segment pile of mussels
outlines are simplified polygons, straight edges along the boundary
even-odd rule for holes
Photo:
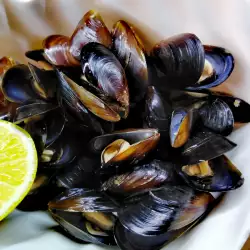
[[[234,148],[236,144],[226,138],[233,130],[236,123],[245,123],[250,121],[250,105],[241,99],[211,90],[229,77],[234,67],[234,58],[228,51],[222,48],[204,44],[193,34],[181,34],[157,43],[148,54],[135,31],[126,21],[118,21],[110,32],[97,12],[90,10],[80,21],[71,37],[60,35],[51,35],[44,40],[42,49],[27,52],[28,65],[21,64],[8,57],[2,57],[0,66],[1,82],[2,87],[0,117],[17,124],[30,133],[36,145],[39,163],[36,179],[29,193],[17,208],[26,211],[47,210],[60,226],[62,233],[79,242],[109,245],[118,245],[121,249],[132,250],[155,250],[172,241],[201,221],[215,205],[217,201],[210,192],[224,192],[238,188],[242,185],[244,180],[241,173],[224,154]]]

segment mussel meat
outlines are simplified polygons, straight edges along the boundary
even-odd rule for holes
[[[243,184],[244,180],[241,173],[226,156],[220,156],[211,160],[199,162],[196,164],[182,166],[179,170],[179,172],[184,179],[189,185],[195,189],[203,191],[219,192],[226,191],[239,188]]]
[[[90,146],[94,152],[101,154],[101,158],[102,168],[108,167],[112,165],[129,164],[137,164],[139,160],[142,160],[148,152],[150,152],[157,144],[159,140],[160,135],[156,129],[134,129],[126,130],[100,136],[93,138],[90,142]]]

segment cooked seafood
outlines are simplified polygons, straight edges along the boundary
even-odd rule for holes
[[[148,55],[141,40],[131,24],[123,20],[116,22],[111,33],[98,12],[90,9],[80,21],[71,36],[59,35],[51,35],[44,39],[42,48],[25,53],[29,61],[28,65],[21,64],[9,57],[0,58],[0,118],[17,124],[26,130],[34,140],[38,157],[38,169],[36,178],[30,191],[18,208],[25,211],[48,210],[53,219],[58,223],[63,234],[78,242],[105,245],[117,245],[124,250],[152,250],[159,249],[188,231],[203,219],[213,208],[218,201],[210,192],[227,192],[241,187],[245,181],[243,175],[224,154],[236,147],[235,143],[224,137],[229,135],[236,128],[235,123],[250,123],[250,104],[240,98],[209,90],[227,80],[234,68],[234,56],[224,48],[208,45],[204,45],[196,35],[188,33],[178,35],[157,43]]]

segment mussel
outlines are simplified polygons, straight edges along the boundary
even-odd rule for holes
[[[108,214],[100,212],[84,213],[78,213],[66,212],[58,210],[50,210],[50,213],[55,221],[57,221],[62,229],[65,231],[67,236],[71,238],[75,239],[83,243],[92,243],[100,245],[115,245],[114,238],[112,234],[112,230],[114,225],[115,218],[112,214],[108,213]]]
[[[166,244],[178,237],[189,229],[202,218],[203,214],[207,211],[209,206],[211,206],[214,199],[210,194],[200,193],[194,193],[190,188],[183,186],[167,186],[167,185],[157,190],[151,191],[141,199],[139,203],[130,204],[118,213],[119,220],[116,224],[115,229],[115,236],[117,244],[121,249],[140,250],[144,249],[148,250],[159,249]]]
[[[197,164],[197,162],[206,161],[220,156],[236,147],[236,144],[224,137],[218,134],[213,133],[212,131],[205,129],[199,129],[194,132],[187,142],[181,149],[181,154],[180,159],[175,159],[185,165]]]
[[[163,135],[167,135],[167,137],[169,133],[170,121],[172,113],[172,108],[170,104],[156,88],[152,86],[151,85],[148,89],[146,100],[145,117],[145,125],[150,128],[155,128],[159,130],[159,132]]]
[[[233,56],[230,52],[223,48],[209,45],[204,45],[205,57],[205,61],[204,68],[199,80],[194,87],[190,87],[187,89],[193,90],[206,89],[218,86],[219,85],[225,81],[231,74],[234,68],[234,58]]]
[[[219,192],[226,191],[239,188],[243,184],[244,180],[241,173],[226,156],[219,156],[219,157],[206,161],[198,162],[195,164],[182,166],[179,170],[179,172],[186,182],[192,187],[198,190],[205,191]]]
[[[115,24],[113,28],[112,35],[113,43],[112,50],[119,60],[124,68],[128,82],[129,88],[130,98],[132,103],[136,103],[141,100],[144,96],[147,90],[148,84],[148,68],[146,58],[146,54],[145,49],[137,34],[136,34],[134,30],[129,24],[122,20],[120,20]]]
[[[230,134],[232,131],[234,127],[234,117],[232,111],[228,105],[223,101],[218,98],[218,99],[213,100],[206,103],[199,109],[199,114],[201,118],[204,125],[205,126],[215,132],[226,136]]]
[[[86,188],[72,188],[74,189],[69,189],[57,197],[48,204],[49,208],[50,209],[54,209],[71,212],[94,212],[98,211],[99,212],[117,212],[119,208],[118,204],[116,203],[103,193],[93,190]]]
[[[112,39],[108,29],[102,19],[102,18],[98,12],[93,10],[89,10],[79,22],[76,28],[71,37],[69,42],[70,46],[70,52],[76,59],[80,60],[81,49],[87,44],[91,42],[96,42],[102,44],[107,47],[111,47],[112,41]]]
[[[201,42],[197,36],[193,34],[186,33],[174,36],[155,45],[151,52],[151,56],[152,56],[155,63],[158,68],[164,75],[164,79],[168,87],[177,88],[183,88],[191,86],[195,84],[199,79],[202,73],[204,67],[205,57],[204,48]]]
[[[158,187],[167,182],[175,182],[177,177],[175,171],[174,166],[170,162],[166,162],[159,160],[153,159],[155,160],[150,161],[147,163],[138,165],[132,170],[123,174],[113,176],[103,183],[101,189],[104,191],[108,191],[109,193],[123,195],[128,195],[135,192],[147,190],[153,188]]]
[[[108,49],[104,45],[96,43],[89,43],[82,48],[81,55],[81,64],[83,73],[86,78],[90,83],[99,87],[104,94],[116,101],[125,109],[124,112],[123,117],[126,118],[128,114],[129,108],[129,93],[128,88],[127,81],[123,67],[113,53]]]
[[[119,165],[124,164],[122,165],[134,164],[138,163],[138,161],[143,159],[147,153],[151,151],[157,144],[159,140],[160,135],[156,129],[134,129],[122,131],[107,134],[93,138],[90,142],[90,146],[93,152],[99,153],[101,156],[102,169],[109,168],[111,166]]]

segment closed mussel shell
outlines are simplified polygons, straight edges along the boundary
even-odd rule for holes
[[[130,230],[122,225],[121,221],[117,221],[114,231],[116,241],[119,247],[123,250],[151,250],[160,249],[189,230],[199,222],[203,217],[212,208],[214,199],[209,193],[198,193],[193,196],[182,209],[178,212],[166,231],[166,232],[156,235],[143,235]]]
[[[234,127],[234,117],[232,111],[228,105],[222,100],[218,98],[218,99],[213,100],[206,103],[199,109],[199,114],[201,118],[204,125],[205,126],[215,132],[221,134],[225,136],[229,135],[232,131]]]
[[[138,165],[131,171],[127,172],[123,174],[113,176],[103,183],[101,187],[103,191],[107,191],[110,193],[112,193],[126,196],[132,193],[150,189],[156,187],[160,186],[166,182],[173,182],[177,179],[175,172],[174,166],[170,162],[166,162],[159,160],[155,159],[145,164]]]
[[[151,53],[152,56],[156,65],[161,71],[165,76],[166,86],[174,88],[183,88],[191,86],[195,84],[199,79],[202,73],[204,67],[205,57],[204,49],[202,44],[200,40],[194,34],[184,33],[186,34],[181,34],[162,41],[154,46]]]
[[[144,96],[147,90],[148,84],[148,70],[145,52],[145,49],[137,35],[133,29],[129,24],[122,20],[120,20],[115,24],[113,28],[112,35],[113,43],[112,50],[119,60],[124,68],[128,82],[129,88],[130,98],[132,103],[135,103],[141,100]]]
[[[198,162],[197,164],[182,166],[179,170],[179,172],[186,182],[192,187],[198,190],[204,191],[219,192],[226,191],[239,188],[243,184],[244,180],[241,173],[226,156],[220,156],[208,161]]]

